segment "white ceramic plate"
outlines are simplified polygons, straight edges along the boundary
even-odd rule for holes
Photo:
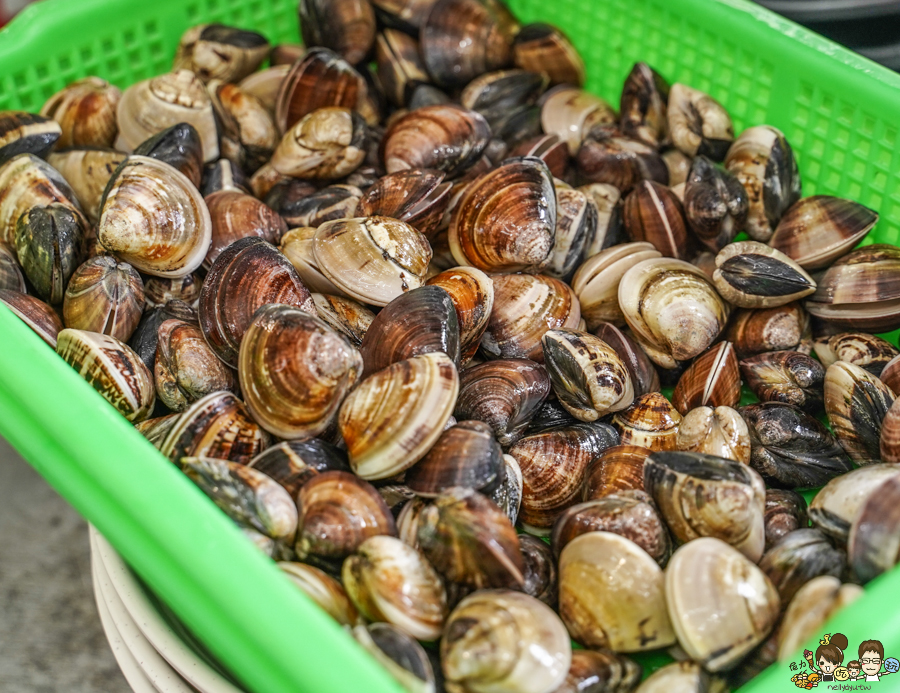
[[[245,693],[230,682],[206,661],[176,633],[153,602],[143,586],[112,547],[95,528],[91,527],[90,532],[93,552],[105,569],[111,587],[140,632],[160,656],[192,686],[202,693]]]

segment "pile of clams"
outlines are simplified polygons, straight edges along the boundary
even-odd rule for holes
[[[879,215],[856,201],[824,195],[803,198],[798,164],[785,134],[763,123],[739,132],[716,98],[636,63],[614,104],[584,90],[585,65],[563,32],[545,24],[521,25],[500,0],[300,0],[304,45],[273,46],[259,33],[213,23],[186,31],[169,72],[122,89],[90,76],[50,97],[40,114],[0,113],[0,299],[217,504],[249,539],[413,693],[724,691],[799,646],[869,581],[897,563],[900,516],[900,349],[877,334],[900,328],[900,248],[882,243],[860,247]],[[642,680],[641,653],[661,650],[679,659]]]

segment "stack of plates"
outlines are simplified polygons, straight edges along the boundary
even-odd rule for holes
[[[245,693],[202,651],[200,646],[166,608],[141,583],[111,546],[94,527],[90,527],[94,592],[103,628],[117,661],[131,688],[137,693]]]

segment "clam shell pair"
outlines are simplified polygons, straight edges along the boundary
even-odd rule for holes
[[[880,460],[879,442],[881,438],[882,423],[895,398],[895,394],[877,378],[858,366],[839,360],[827,368],[825,376],[825,407],[829,422],[839,441],[852,460],[860,465],[874,464]]]
[[[67,327],[110,335],[121,341],[127,341],[137,327],[142,315],[145,300],[143,283],[138,273],[128,263],[118,263],[114,257],[104,255],[92,258],[81,265],[73,274],[68,283],[63,302],[63,316]]]

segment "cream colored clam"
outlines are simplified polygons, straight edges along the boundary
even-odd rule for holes
[[[322,273],[315,258],[313,246],[317,229],[313,227],[299,227],[289,230],[282,238],[279,248],[292,264],[303,282],[311,292],[316,292],[322,294],[342,296],[344,292]]]
[[[719,406],[714,409],[707,406],[694,408],[686,414],[679,425],[676,441],[676,450],[698,452],[749,464],[750,459],[751,445],[748,427],[746,423],[737,411],[728,406]]]
[[[791,660],[802,646],[821,630],[822,626],[838,611],[852,603],[863,595],[863,588],[858,585],[850,583],[842,584],[839,579],[830,575],[821,575],[812,579],[797,590],[786,609],[780,626],[778,660],[782,662]]]
[[[127,155],[117,151],[85,148],[50,153],[46,160],[61,173],[70,186],[88,218],[95,223],[99,220],[100,206],[104,190],[110,178],[120,163],[126,159]]]

